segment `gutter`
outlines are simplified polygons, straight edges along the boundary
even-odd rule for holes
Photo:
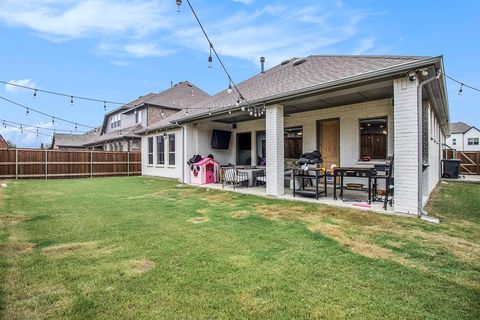
[[[443,56],[438,56],[413,62],[410,62],[365,73],[317,85],[291,91],[270,96],[255,100],[250,101],[250,105],[262,104],[267,102],[270,104],[278,103],[286,98],[292,98],[306,94],[306,93],[313,94],[324,91],[327,89],[332,90],[337,89],[346,85],[353,85],[366,80],[373,80],[395,75],[401,72],[410,71],[410,70],[428,65],[439,63]],[[177,121],[181,123],[189,122],[197,120],[227,113],[241,108],[234,106],[235,107],[230,106],[216,111],[212,111],[210,116],[206,113],[190,116]],[[243,106],[247,106],[244,103]]]
[[[422,219],[424,218],[429,221],[434,217],[429,217],[428,212],[423,211],[422,191],[421,184],[422,186],[423,166],[423,100],[423,87],[427,84],[434,81],[439,79],[442,73],[440,68],[436,75],[423,81],[418,85],[417,90],[417,98],[418,120],[418,182],[418,214]]]

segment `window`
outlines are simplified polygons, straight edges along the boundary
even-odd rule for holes
[[[176,135],[172,134],[168,136],[168,140],[169,150],[168,154],[169,156],[169,165],[175,165],[175,136]]]
[[[149,137],[148,140],[148,164],[153,164],[153,137]]]
[[[470,145],[479,145],[479,138],[468,138],[467,142],[469,146]]]
[[[115,114],[117,115],[112,116],[110,122],[111,120],[110,126],[112,129],[120,126],[121,124],[121,115],[119,114]]]
[[[139,111],[135,111],[135,123],[140,123],[142,120],[142,110],[137,110]]]
[[[163,135],[162,136],[158,136],[156,137],[157,151],[157,164],[162,165],[166,164],[165,163],[165,139]]]
[[[380,118],[360,120],[360,157],[367,156],[373,159],[386,159],[387,151],[387,118],[385,117]]]
[[[452,144],[455,145],[456,145],[456,138],[453,138],[452,140]]]
[[[303,147],[303,131],[302,127],[297,127],[293,128],[286,128],[284,131],[284,157],[287,159],[299,159],[302,153]]]

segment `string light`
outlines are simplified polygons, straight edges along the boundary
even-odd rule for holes
[[[55,124],[55,117],[52,117],[52,124]]]
[[[231,81],[229,81],[229,83],[227,91],[228,94],[232,93],[233,90],[232,89]]]
[[[70,104],[73,105],[74,101],[73,100],[73,96],[71,96]]]
[[[211,68],[212,68],[212,64],[213,60],[212,55],[212,49],[213,47],[211,43],[210,45],[210,53],[208,59],[208,67]]]
[[[28,117],[29,113],[29,108],[27,108],[26,110],[26,114]]]
[[[474,87],[458,80],[446,74],[444,74],[446,78],[447,78],[459,84],[460,86],[459,94],[460,96],[463,92],[463,87],[465,87],[471,89],[475,91],[480,92],[480,88]]]
[[[106,101],[104,101],[104,111],[108,110],[107,109]]]
[[[9,124],[5,124],[4,122],[4,128],[7,128],[7,126],[13,128],[20,130],[20,131],[22,134],[27,132],[28,133],[32,133],[36,134],[37,138],[40,135],[48,137],[51,137],[51,135],[39,132],[38,129],[38,128],[35,130],[30,130],[26,128],[23,128],[23,126],[17,126]]]
[[[36,98],[37,94],[37,89],[35,89],[33,94],[33,98]]]
[[[6,84],[7,85],[21,88],[31,90],[34,92],[34,97],[38,96],[37,95],[37,92],[41,92],[54,95],[66,97],[72,97],[76,99],[89,101],[96,102],[105,102],[111,104],[121,105],[125,105],[127,103],[122,102],[114,101],[103,99],[98,99],[75,95],[59,92],[47,90],[40,89],[18,84],[0,80],[0,83]]]
[[[52,118],[52,123],[54,123],[54,119],[56,119],[66,123],[74,124],[77,123],[78,125],[86,128],[95,129],[95,127],[79,123],[55,116],[51,114],[48,114],[39,110],[31,108],[19,103],[1,96],[0,95],[0,99],[1,99],[19,107],[26,109],[45,116],[51,118]]]

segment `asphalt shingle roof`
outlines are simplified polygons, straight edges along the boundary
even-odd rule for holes
[[[428,57],[410,56],[357,56],[327,55],[313,55],[304,59],[292,58],[277,65],[236,85],[246,101],[252,101],[307,88],[366,73],[422,60]],[[147,128],[149,130],[161,129],[170,126],[172,122],[179,121],[193,115],[207,114],[211,111],[227,108],[234,106],[239,96],[235,91],[231,93],[224,90],[215,95],[208,97],[190,108],[188,116],[185,112],[179,112]],[[140,133],[147,131],[143,129]]]
[[[457,122],[450,123],[450,131],[452,134],[455,133],[464,133],[470,129],[471,127],[471,126],[465,123],[459,121]]]

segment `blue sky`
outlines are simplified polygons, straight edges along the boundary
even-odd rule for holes
[[[22,0],[0,0],[0,80],[14,81],[39,88],[104,99],[127,102],[147,93],[160,91],[169,87],[171,82],[189,80],[212,95],[227,87],[228,83],[217,62],[212,69],[207,68],[208,46],[185,3],[178,14],[174,0],[137,0],[133,1],[113,0]],[[289,57],[319,54],[444,55],[446,73],[472,86],[480,87],[480,1],[390,1],[374,0],[354,1],[338,0],[294,1],[226,0],[222,1],[192,0],[194,6],[235,81],[239,82],[259,72],[259,56],[265,56],[269,67]],[[104,112],[102,103],[75,101],[71,106],[69,99],[39,93],[35,100],[30,91],[12,89],[1,85],[0,92],[2,96],[54,115],[93,126],[101,124]],[[451,120],[459,120],[480,127],[480,93],[465,88],[461,97],[457,93],[460,86],[448,80]],[[50,118],[30,113],[27,117],[24,110],[0,100],[0,119],[59,129],[74,130],[74,126],[57,121],[53,126]],[[50,142],[50,137],[40,137],[0,127],[0,134],[22,146],[37,146],[42,142]]]

